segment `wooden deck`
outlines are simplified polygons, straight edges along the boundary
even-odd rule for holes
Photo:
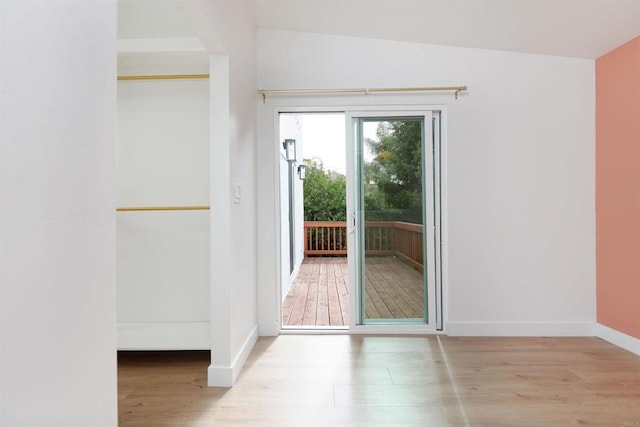
[[[349,324],[348,309],[349,305],[347,259],[343,257],[307,257],[301,266],[288,294],[283,303],[283,327],[345,327]],[[368,257],[366,261],[366,314],[368,319],[423,318],[424,302],[421,272],[394,257]]]
[[[366,282],[365,309],[367,319],[393,319],[424,318],[424,312],[423,273],[395,257],[367,257],[365,273]]]
[[[347,257],[308,257],[305,258],[283,303],[283,326],[307,326],[311,327],[322,326],[343,327],[348,325],[348,280]]]

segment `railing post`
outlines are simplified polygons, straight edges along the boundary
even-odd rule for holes
[[[308,232],[308,226],[306,222],[305,221],[303,229],[304,243],[304,253],[303,251],[305,258],[308,254],[308,243],[309,239]]]

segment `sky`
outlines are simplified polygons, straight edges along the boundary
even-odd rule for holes
[[[345,121],[345,116],[341,113],[303,114],[302,116],[303,159],[311,159],[318,158],[322,160],[325,170],[331,170],[341,174],[346,175],[346,147],[345,140],[346,136]],[[365,123],[364,133],[365,137],[373,138],[375,134],[377,123]]]
[[[344,114],[308,114],[303,116],[302,123],[303,149],[303,159],[313,159],[318,158],[322,160],[325,170],[331,170],[341,174],[346,175],[346,169],[345,122]]]

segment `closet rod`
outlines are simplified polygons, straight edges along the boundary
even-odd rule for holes
[[[405,92],[443,91],[453,91],[456,100],[458,97],[459,93],[468,89],[466,85],[462,86],[427,87],[407,87],[385,88],[357,88],[335,89],[307,89],[273,90],[258,90],[257,93],[262,96],[263,102],[266,102],[266,95],[302,95],[325,94],[359,94],[382,93]]]
[[[175,75],[130,75],[118,76],[117,80],[166,80],[189,79],[207,79],[210,77],[209,74],[177,74]]]
[[[210,206],[206,206],[202,205],[203,206],[164,206],[142,207],[117,207],[116,210],[118,212],[129,212],[152,211],[182,211],[205,210],[210,210]]]

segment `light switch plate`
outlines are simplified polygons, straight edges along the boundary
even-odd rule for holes
[[[235,204],[239,204],[241,200],[241,187],[239,183],[234,183],[233,186],[233,201]]]

